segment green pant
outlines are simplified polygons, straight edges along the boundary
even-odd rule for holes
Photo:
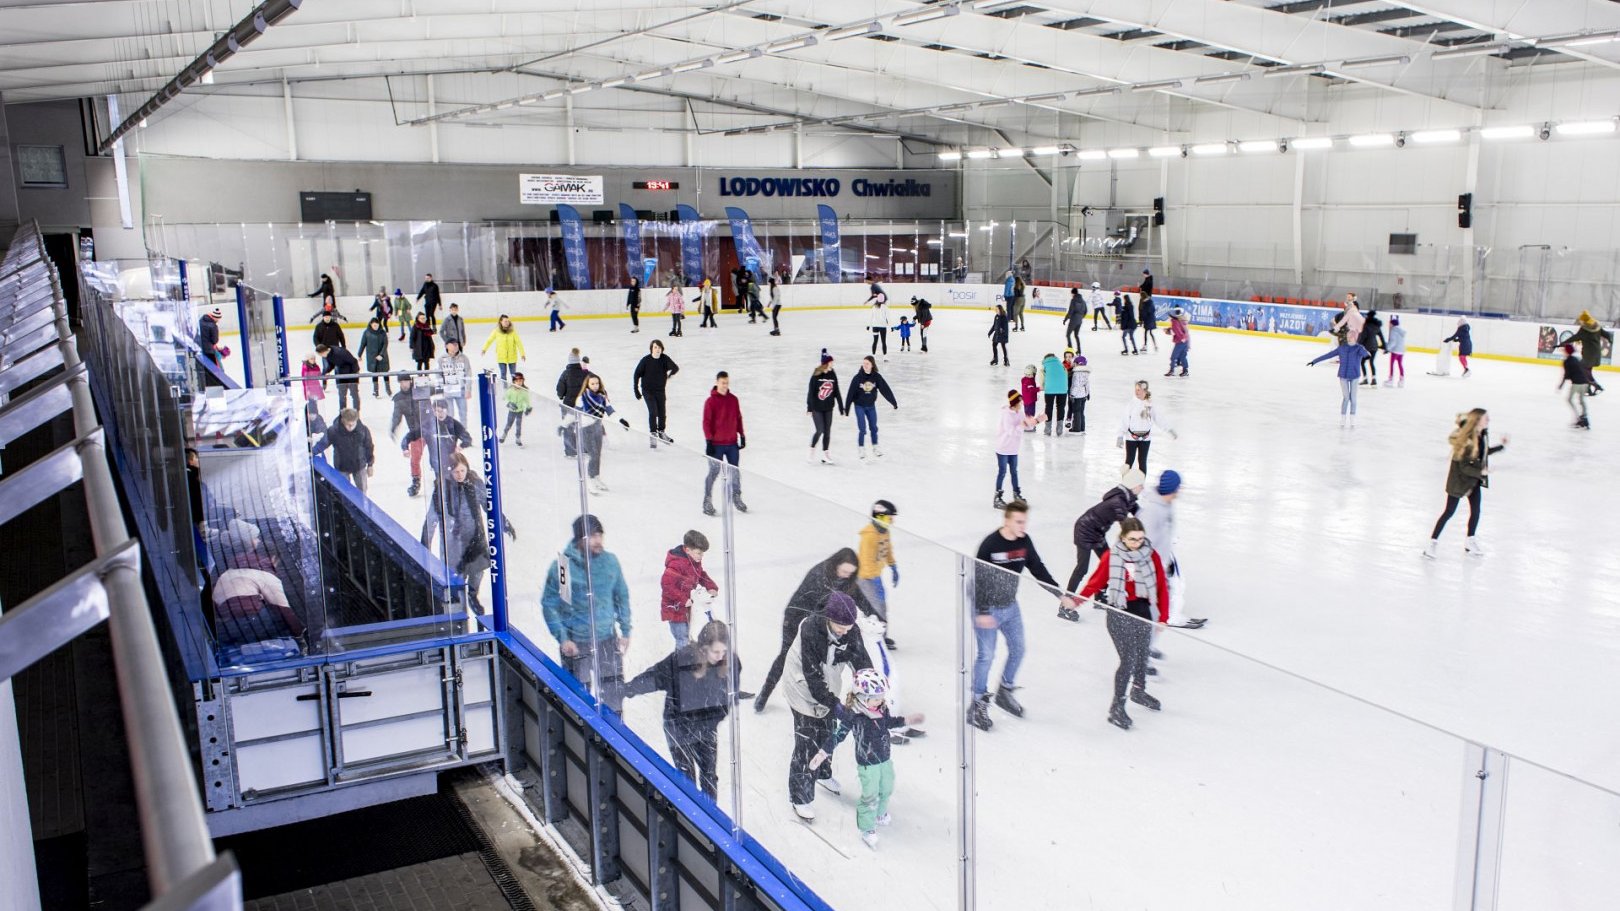
[[[894,790],[894,770],[892,760],[887,760],[879,764],[858,766],[858,775],[861,786],[861,796],[857,805],[857,826],[862,833],[875,830],[877,817],[887,813],[889,800]]]

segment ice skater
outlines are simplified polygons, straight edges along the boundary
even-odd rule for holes
[[[413,320],[411,299],[402,294],[402,289],[396,288],[393,299],[392,312],[399,328],[398,340],[404,341],[409,327]]]
[[[808,460],[813,463],[818,460],[817,444],[820,444],[819,460],[823,464],[834,464],[829,452],[833,413],[835,409],[840,415],[847,415],[848,410],[843,398],[834,366],[834,357],[824,348],[821,352],[819,364],[814,369],[808,383],[806,414],[812,417],[813,427]]]
[[[1603,391],[1602,385],[1596,381],[1596,369],[1601,365],[1604,354],[1603,350],[1606,344],[1612,351],[1613,333],[1603,328],[1588,311],[1583,310],[1577,320],[1577,328],[1570,341],[1579,345],[1581,362],[1591,377],[1591,394],[1595,395]]]
[[[998,366],[998,348],[999,350],[999,363],[1003,366],[1010,366],[1010,361],[1007,349],[1009,334],[1008,320],[1006,310],[1003,305],[997,304],[991,327],[987,335],[990,340],[992,355],[990,366]]]
[[[1143,334],[1142,351],[1146,352],[1150,341],[1154,352],[1158,351],[1156,335],[1157,325],[1156,303],[1151,294],[1143,294],[1139,301],[1139,322]]]
[[[873,357],[867,356],[862,359],[861,368],[852,379],[844,398],[846,411],[854,411],[858,430],[858,457],[864,460],[867,456],[866,441],[869,432],[871,437],[871,453],[875,458],[883,455],[878,442],[878,414],[876,404],[880,395],[897,411],[898,403],[889,385],[879,372]]]
[[[664,692],[663,726],[671,759],[676,768],[713,800],[718,796],[718,728],[738,696],[737,679],[741,663],[730,659],[730,634],[725,622],[711,619],[702,626],[695,642],[682,642],[666,657],[628,682],[622,694],[627,697]]]
[[[911,351],[911,338],[913,330],[913,325],[906,316],[901,316],[897,329],[900,340],[900,351],[905,352]]]
[[[583,443],[587,460],[588,486],[591,492],[598,495],[608,493],[609,487],[600,479],[607,418],[616,414],[600,375],[593,373],[587,376],[574,406],[585,415],[582,430]],[[626,430],[631,429],[628,420],[618,416],[618,423]]]
[[[1173,440],[1178,438],[1178,433],[1164,421],[1162,413],[1152,402],[1152,394],[1147,380],[1138,380],[1133,386],[1133,400],[1128,403],[1123,412],[1116,440],[1116,447],[1124,449],[1125,456],[1124,465],[1128,467],[1135,463],[1140,471],[1146,474],[1149,449],[1156,429],[1166,431]]]
[[[1025,653],[1025,633],[1017,594],[1021,573],[1027,568],[1034,579],[1059,600],[1061,606],[1072,610],[1078,602],[1061,590],[1042,561],[1031,538],[1027,535],[1028,505],[1018,498],[1004,506],[1002,525],[983,539],[976,552],[974,575],[974,629],[976,650],[972,672],[973,701],[966,722],[986,732],[994,726],[989,711],[992,700],[988,688],[990,670],[995,657],[997,634],[1006,640],[1008,653],[993,704],[1017,718],[1025,716],[1024,706],[1013,696],[1018,671]]]
[[[1139,498],[1146,482],[1145,474],[1134,468],[1128,467],[1122,471],[1119,482],[1105,493],[1100,500],[1077,518],[1073,527],[1073,539],[1076,551],[1076,566],[1069,576],[1067,590],[1073,593],[1081,587],[1089,570],[1092,556],[1101,556],[1107,545],[1107,533],[1119,521],[1138,512]],[[1077,611],[1059,609],[1059,618],[1078,622],[1080,617]]]
[[[1169,330],[1172,343],[1172,349],[1169,368],[1164,376],[1169,377],[1175,375],[1176,367],[1180,367],[1180,377],[1188,376],[1188,353],[1190,346],[1190,334],[1186,311],[1178,306],[1169,313]]]
[[[1490,446],[1488,435],[1489,416],[1484,408],[1476,408],[1457,417],[1456,428],[1449,436],[1450,460],[1445,488],[1447,497],[1445,508],[1435,525],[1423,556],[1430,559],[1437,558],[1438,539],[1449,519],[1453,516],[1460,501],[1466,498],[1469,508],[1465,553],[1483,557],[1484,551],[1476,536],[1482,505],[1482,492],[1489,482],[1489,457],[1505,448],[1511,439],[1505,434],[1500,445]]]
[[[1084,436],[1086,430],[1086,408],[1091,392],[1089,364],[1085,355],[1076,354],[1070,372],[1069,432]]]
[[[631,276],[627,290],[626,301],[626,307],[629,312],[632,323],[632,333],[639,333],[639,315],[641,307],[641,286],[639,277]]]
[[[1590,429],[1586,400],[1591,390],[1592,380],[1591,374],[1576,355],[1574,345],[1566,342],[1562,347],[1565,357],[1563,363],[1563,375],[1557,390],[1562,391],[1565,385],[1569,385],[1566,401],[1576,418],[1574,426],[1579,429]]]
[[[678,281],[674,281],[666,293],[664,310],[671,315],[670,337],[682,337],[682,324],[684,317],[685,303],[684,292]]]
[[[704,485],[703,513],[712,517],[717,513],[712,503],[712,486],[720,475],[722,462],[728,464],[734,469],[740,464],[740,451],[746,447],[746,436],[738,397],[730,392],[730,379],[728,371],[719,371],[703,408],[702,427],[705,440],[705,452],[709,463]],[[734,470],[730,472],[732,505],[737,512],[747,513],[748,509],[740,495],[740,474]]]
[[[509,376],[517,372],[519,360],[526,361],[526,350],[511,318],[506,314],[501,314],[498,319],[496,328],[490,335],[481,350],[481,354],[487,353],[492,345],[495,347],[498,371],[502,382],[506,382]]]
[[[1114,678],[1113,697],[1107,720],[1124,731],[1133,725],[1125,707],[1128,687],[1130,701],[1154,711],[1161,710],[1161,702],[1146,692],[1146,679],[1155,623],[1164,624],[1168,622],[1172,600],[1162,559],[1150,543],[1141,520],[1128,516],[1119,523],[1118,539],[1102,556],[1097,567],[1079,594],[1090,600],[1101,594],[1108,607],[1107,628],[1120,659]]]
[[[719,328],[715,318],[719,305],[719,289],[710,278],[704,278],[698,292],[698,297],[693,301],[699,303],[701,310],[700,328]]]
[[[605,549],[604,527],[596,515],[587,513],[576,517],[572,524],[572,536],[546,573],[541,600],[543,621],[558,644],[562,664],[571,676],[615,712],[621,711],[624,692],[622,658],[631,645],[631,612],[629,591],[617,556]]]
[[[632,379],[635,398],[645,400],[648,416],[649,448],[656,448],[657,442],[673,443],[667,432],[666,388],[668,380],[677,374],[680,368],[665,352],[665,346],[661,340],[654,340],[649,345],[649,354],[642,357],[635,368]]]
[[[1061,436],[1067,423],[1066,412],[1069,396],[1069,368],[1053,353],[1048,353],[1042,359],[1042,384],[1041,389],[1044,403],[1045,435],[1054,435]]]
[[[1101,289],[1099,282],[1093,282],[1088,297],[1092,312],[1092,331],[1098,331],[1097,322],[1100,317],[1108,331],[1112,331],[1113,325],[1109,318],[1108,310],[1119,297],[1116,293],[1111,299],[1108,294]]]
[[[1067,309],[1062,321],[1065,327],[1065,343],[1076,350],[1080,350],[1079,334],[1087,312],[1087,303],[1079,288],[1073,288],[1070,293]]]
[[[857,587],[877,618],[886,627],[882,643],[891,650],[896,648],[894,641],[887,633],[889,618],[887,607],[887,595],[882,576],[885,569],[889,570],[892,586],[898,587],[900,577],[890,532],[893,523],[899,514],[897,508],[890,500],[878,499],[870,509],[870,521],[859,530]]]
[[[859,589],[856,579],[860,559],[853,548],[844,547],[818,563],[808,571],[784,608],[781,646],[754,701],[755,712],[762,714],[785,669],[788,655],[801,624],[811,616],[822,616],[829,598],[834,592],[849,596],[863,615],[873,616],[873,609]]]
[[[1020,389],[1025,415],[1032,417],[1036,414],[1040,400],[1040,385],[1036,378],[1039,371],[1036,365],[1031,364],[1025,366],[1023,376],[1020,383]],[[1034,426],[1026,427],[1026,432],[1033,432]]]
[[[1357,343],[1347,342],[1339,345],[1329,352],[1308,362],[1309,367],[1330,359],[1338,359],[1337,374],[1341,388],[1341,425],[1353,427],[1357,408],[1357,381],[1360,374],[1360,367],[1367,354],[1366,349]]]
[[[1358,342],[1367,354],[1361,363],[1361,385],[1377,386],[1376,359],[1379,349],[1388,347],[1384,334],[1382,321],[1377,315],[1377,310],[1368,310],[1361,331],[1358,337]]]
[[[561,331],[565,328],[565,324],[560,315],[561,310],[566,309],[566,305],[553,288],[547,287],[545,291],[545,303],[549,313],[549,332]]]
[[[770,316],[772,328],[769,334],[773,336],[780,336],[779,314],[782,307],[781,298],[781,290],[776,276],[772,275],[768,281],[768,293],[770,304]]]
[[[1463,369],[1462,378],[1468,378],[1471,374],[1469,359],[1473,352],[1473,344],[1471,336],[1471,327],[1466,317],[1459,317],[1456,329],[1452,335],[1442,341],[1456,344],[1456,351],[1459,362]]]
[[[914,321],[918,328],[920,351],[924,353],[928,352],[927,339],[927,331],[932,322],[931,303],[923,298],[913,297],[910,302],[914,309]]]
[[[1183,570],[1175,550],[1177,538],[1175,504],[1182,486],[1182,476],[1174,470],[1165,470],[1160,475],[1153,489],[1142,494],[1136,515],[1141,521],[1153,547],[1163,563],[1168,581],[1171,607],[1169,625],[1181,628],[1200,629],[1207,623],[1207,618],[1187,618],[1184,598],[1185,588]]]
[[[817,785],[836,795],[842,790],[828,763],[810,764],[833,733],[839,702],[831,687],[845,665],[855,674],[872,666],[856,623],[858,613],[854,599],[836,591],[827,596],[824,613],[807,617],[800,624],[786,658],[786,692],[793,715],[794,746],[789,766],[788,791],[795,815],[808,822],[816,817],[812,803]]]
[[[1018,473],[1018,458],[1024,431],[1035,429],[1045,418],[1024,413],[1022,394],[1017,390],[1009,390],[1007,394],[1007,406],[1001,412],[996,437],[997,477],[993,508],[1006,509],[1007,503],[1003,497],[1003,484],[1010,473],[1015,503],[1023,501]]]
[[[1406,340],[1407,332],[1400,322],[1400,316],[1391,316],[1389,332],[1385,347],[1389,360],[1386,373],[1388,383],[1400,388],[1404,388],[1404,356],[1406,352]],[[1397,369],[1400,373],[1397,380]]]
[[[856,822],[863,843],[875,850],[879,840],[877,826],[889,826],[891,818],[887,807],[894,789],[895,774],[891,753],[890,732],[925,721],[921,713],[898,717],[891,714],[888,703],[888,681],[884,674],[872,667],[856,672],[851,690],[842,711],[834,713],[838,723],[809,764],[812,771],[827,762],[836,745],[853,733],[857,771],[862,793],[857,803]]]
[[[718,586],[703,567],[703,559],[710,545],[706,536],[695,530],[687,530],[680,544],[670,549],[665,555],[664,570],[660,580],[661,619],[667,623],[677,648],[690,644],[690,625],[692,608],[695,603],[712,601],[718,594]]]
[[[1118,309],[1118,325],[1122,335],[1121,348],[1121,354],[1126,355],[1128,353],[1133,355],[1142,353],[1136,346],[1135,333],[1137,326],[1137,311],[1129,302],[1121,299],[1120,305]],[[1127,344],[1131,350],[1126,352]]]
[[[501,431],[500,442],[505,444],[508,434],[516,428],[516,446],[522,448],[522,427],[524,418],[532,412],[531,395],[523,372],[516,372],[512,376],[510,385],[505,390],[504,397],[507,413],[505,425]]]
[[[889,313],[886,293],[879,291],[873,295],[868,313],[868,328],[872,336],[871,355],[877,355],[881,343],[882,355],[887,361],[887,338],[889,330]]]

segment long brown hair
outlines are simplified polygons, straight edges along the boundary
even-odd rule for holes
[[[1480,423],[1487,413],[1484,408],[1476,408],[1457,416],[1455,429],[1449,436],[1452,460],[1457,461],[1476,458],[1478,454],[1480,434]]]

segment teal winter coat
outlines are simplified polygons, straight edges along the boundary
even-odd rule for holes
[[[1042,362],[1043,377],[1042,392],[1049,395],[1067,395],[1069,390],[1069,377],[1068,372],[1059,358],[1053,355],[1048,355]]]
[[[587,642],[618,637],[629,638],[631,631],[630,599],[627,585],[616,557],[608,552],[590,555],[589,575],[576,540],[566,545],[561,556],[567,560],[567,572],[570,589],[568,600],[563,599],[558,582],[558,563],[554,560],[547,572],[541,600],[544,621],[552,635],[560,643],[566,641]],[[595,617],[594,632],[587,606],[593,601],[587,594],[594,591]]]

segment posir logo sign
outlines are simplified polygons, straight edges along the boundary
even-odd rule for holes
[[[836,178],[767,177],[721,177],[719,183],[720,196],[755,197],[799,197],[830,198],[839,196],[843,188],[842,181]],[[858,197],[931,197],[932,183],[911,179],[869,180],[865,178],[857,178],[850,183],[851,192]]]
[[[546,204],[567,203],[602,204],[604,197],[602,176],[520,174],[520,199],[523,204]]]

